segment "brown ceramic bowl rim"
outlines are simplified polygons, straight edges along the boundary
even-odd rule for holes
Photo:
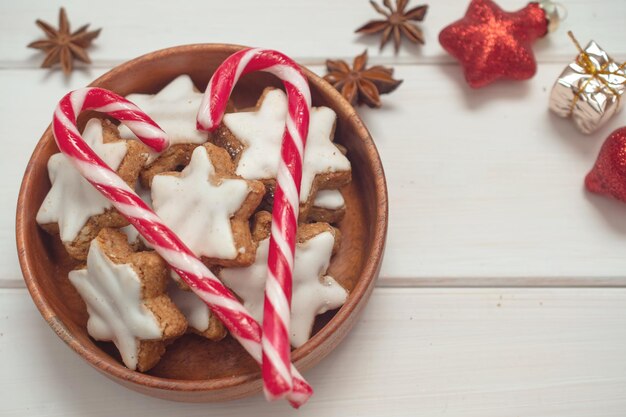
[[[119,379],[162,390],[209,391],[235,387],[260,377],[260,373],[252,373],[234,378],[229,377],[206,380],[181,380],[158,377],[133,371],[120,364],[113,364],[100,360],[96,354],[76,340],[58,317],[42,292],[38,279],[34,276],[31,264],[36,261],[26,243],[25,224],[33,219],[25,219],[23,211],[19,209],[27,198],[26,191],[34,181],[29,167],[40,155],[42,147],[40,143],[52,134],[49,126],[36,146],[25,171],[18,199],[18,209],[16,219],[16,235],[19,261],[27,287],[35,304],[47,322],[62,340],[92,366],[107,374]],[[377,276],[383,254],[387,229],[388,208],[386,183],[380,158],[369,132],[353,108],[348,121],[353,124],[357,134],[363,141],[363,146],[367,147],[370,155],[375,155],[372,161],[377,171],[383,174],[382,181],[376,181],[376,222],[371,244],[371,252],[366,261],[362,272],[347,301],[336,314],[323,328],[301,347],[294,351],[292,358],[296,364],[319,347],[355,310],[361,298],[367,294]],[[175,54],[183,51],[226,52],[233,53],[245,47],[231,44],[195,44],[172,47],[152,52],[118,65],[92,82],[90,86],[99,85],[140,63],[165,54]],[[350,105],[331,85],[306,68],[302,68],[309,82],[337,102],[346,105]]]

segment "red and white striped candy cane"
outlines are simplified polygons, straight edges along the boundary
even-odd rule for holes
[[[265,393],[268,399],[280,398],[293,390],[290,355],[291,355],[289,336],[292,281],[303,158],[309,124],[311,97],[308,82],[297,64],[285,55],[276,51],[256,48],[239,51],[228,58],[220,65],[210,80],[201,104],[197,119],[198,129],[213,130],[217,128],[224,114],[229,97],[237,81],[243,75],[257,70],[274,74],[283,81],[288,98],[288,114],[281,150],[281,157],[277,173],[268,261],[268,276],[266,281],[262,339],[263,353],[262,367]]]
[[[67,156],[78,172],[109,200],[118,211],[126,218],[166,261],[170,266],[210,308],[254,359],[258,362],[262,362],[261,328],[234,296],[141,199],[86,143],[81,136],[76,125],[77,116],[83,111],[93,110],[105,113],[119,120],[131,129],[140,140],[158,152],[169,146],[166,135],[149,117],[133,104],[112,92],[98,88],[85,88],[67,94],[59,103],[53,117],[53,133],[60,151]],[[296,408],[305,403],[312,391],[304,381],[298,381],[299,391],[288,398]]]

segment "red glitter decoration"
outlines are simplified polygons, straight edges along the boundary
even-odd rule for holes
[[[544,10],[536,3],[530,3],[524,8],[515,12],[505,12],[496,4],[490,0],[472,0],[464,17],[443,29],[439,36],[439,41],[446,51],[459,60],[464,70],[466,80],[471,87],[476,88],[485,86],[498,79],[524,80],[532,77],[536,71],[536,63],[531,47],[533,42],[547,33],[548,22]]]
[[[585,185],[588,190],[592,192],[613,197],[619,200],[626,202],[626,126],[614,131],[605,141],[600,151],[595,164],[593,168],[586,177],[585,181]]]

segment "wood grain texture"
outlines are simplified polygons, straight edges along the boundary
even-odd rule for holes
[[[572,417],[622,417],[626,402],[626,290],[571,289],[376,289],[362,318],[347,340],[319,365],[305,375],[317,391],[311,402],[298,412],[298,416],[372,416],[527,417],[563,416]],[[223,404],[180,404],[149,398],[120,387],[95,372],[58,340],[39,316],[26,290],[0,290],[0,368],[7,377],[0,378],[0,414],[8,417],[29,416],[102,417],[111,415],[136,416],[278,416],[296,415],[285,403],[266,404],[262,396]]]
[[[320,64],[328,57],[352,57],[369,45],[373,61],[414,64],[451,62],[450,57],[444,53],[437,40],[438,33],[445,26],[463,15],[467,7],[467,0],[451,0],[431,2],[425,21],[421,24],[426,40],[424,47],[407,45],[396,58],[389,46],[379,55],[373,52],[378,51],[379,37],[361,37],[353,33],[356,28],[378,16],[366,0],[324,0],[306,1],[272,0],[218,1],[195,0],[178,3],[142,0],[129,3],[124,0],[113,0],[97,5],[78,0],[70,0],[63,3],[74,26],[90,22],[94,28],[103,27],[103,32],[89,52],[96,65],[111,66],[145,53],[166,47],[192,43],[230,43],[268,47],[278,49],[306,64]],[[536,49],[540,62],[568,61],[576,51],[566,35],[567,30],[574,30],[583,43],[592,37],[617,58],[626,57],[623,41],[626,37],[626,28],[623,24],[623,0],[590,1],[586,0],[568,0],[563,2],[568,10],[568,16],[559,31],[538,42]],[[23,0],[11,3],[10,13],[0,13],[0,65],[6,67],[34,67],[43,59],[34,51],[22,47],[42,35],[33,23],[37,17],[56,24],[59,3],[42,0]],[[524,7],[525,0],[500,0],[499,4],[506,10],[516,10]],[[414,0],[416,5],[424,1]]]

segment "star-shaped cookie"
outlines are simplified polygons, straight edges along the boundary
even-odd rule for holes
[[[308,216],[309,220],[316,222],[337,223],[344,217],[346,210],[345,201],[340,191],[336,189],[328,189],[318,191],[313,201],[313,203]]]
[[[188,323],[188,329],[192,332],[210,340],[218,341],[222,339],[226,336],[226,331],[222,323],[210,310],[206,303],[189,289],[183,289],[176,283],[172,281],[168,288],[168,294],[174,303],[184,315]]]
[[[112,206],[110,202],[104,197],[75,170],[68,158],[60,153],[51,156],[48,162],[48,170],[51,186],[36,216],[36,220],[48,233],[58,234],[71,257],[81,260],[86,259],[89,243],[103,227],[123,227],[129,223]],[[91,118],[84,129],[83,138],[95,152],[131,186],[135,185],[139,172],[147,159],[147,148],[139,142],[120,140],[116,126],[110,122]]]
[[[151,192],[154,210],[194,253],[202,258],[208,265],[237,266],[249,265],[254,261],[256,245],[252,242],[248,220],[259,204],[265,191],[262,182],[241,179],[235,174],[231,159],[225,150],[212,144],[208,143],[193,150],[190,162],[181,172],[169,172],[157,175],[153,178]]]
[[[196,89],[189,75],[180,75],[168,84],[156,94],[130,94],[126,98],[148,114],[167,134],[171,145],[186,143],[202,144],[207,141],[208,133],[196,129],[196,117],[203,94]],[[127,139],[135,138],[134,134],[127,127],[121,126],[120,131],[122,138]]]
[[[287,97],[282,90],[269,88],[265,90],[254,110],[226,114],[223,119],[223,123],[213,140],[218,145],[228,150],[234,160],[237,174],[247,179],[263,180],[268,189],[268,193],[272,194],[280,156],[280,151],[287,113]],[[314,196],[319,189],[337,188],[348,183],[351,178],[350,162],[333,142],[336,120],[336,113],[327,107],[312,108],[303,168],[301,188],[301,213],[309,211]]]
[[[331,277],[326,274],[332,256],[339,246],[340,236],[338,230],[325,223],[312,223],[299,225],[294,267],[291,312],[290,340],[293,347],[298,347],[304,344],[310,337],[316,315],[340,307],[347,299],[347,291]],[[266,212],[258,212],[254,233],[255,239],[260,239],[255,262],[251,266],[242,268],[225,268],[220,271],[219,275],[223,282],[239,296],[250,313],[260,324],[262,320],[269,245],[269,226],[272,216]]]
[[[149,370],[157,363],[165,351],[165,341],[169,340],[184,334],[187,324],[183,315],[175,306],[165,292],[168,279],[166,262],[154,252],[133,252],[123,233],[112,229],[103,229],[91,243],[85,268],[69,272],[69,279],[85,302],[89,316],[87,327],[89,335],[99,341],[112,341],[120,352],[123,362],[129,369],[143,371]]]
[[[536,71],[536,63],[531,47],[533,42],[546,34],[547,26],[545,13],[535,2],[516,12],[505,12],[491,0],[472,0],[464,17],[443,29],[439,36],[439,40],[444,49],[459,61],[463,67],[466,80],[471,87],[478,88],[489,84],[498,79],[524,80],[533,76]]]

